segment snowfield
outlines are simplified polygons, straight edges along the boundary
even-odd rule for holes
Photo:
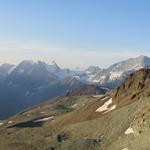
[[[101,99],[101,101],[103,101],[109,97],[103,97],[105,98]]]
[[[114,80],[121,77],[123,73],[122,71],[118,72],[117,71],[115,72],[110,72],[111,76],[110,74],[110,80]]]
[[[121,150],[130,150],[128,148],[124,148]]]
[[[116,107],[118,106],[114,105],[109,108],[109,106],[112,102],[112,98],[110,99],[106,102],[100,107],[95,111],[97,112],[101,112],[107,113],[115,109],[116,109]],[[109,97],[105,97],[105,98],[100,101],[102,101],[106,99],[107,98]],[[105,111],[106,112],[104,112],[104,111]]]
[[[77,104],[75,104],[70,107],[73,108],[77,106]]]
[[[10,124],[14,122],[15,121],[10,121],[12,120],[8,121],[8,124]]]
[[[104,95],[94,95],[91,97],[96,98],[100,98]]]
[[[4,124],[3,122],[0,122],[0,126]]]
[[[93,79],[90,79],[91,82],[93,82],[93,83],[98,83],[105,80],[106,76],[101,76],[99,78],[95,78],[97,76],[95,75],[95,77],[93,77]],[[95,78],[95,79],[94,78]]]
[[[104,105],[100,107],[95,111],[98,112],[102,112],[108,110],[108,106],[112,103],[112,98],[110,99],[105,103],[104,104]]]
[[[125,132],[125,135],[133,134],[134,132],[133,128],[129,127]]]
[[[34,120],[34,122],[42,122],[50,120],[50,119],[54,119],[54,116],[49,117],[40,119]]]
[[[103,113],[107,113],[115,109],[116,109],[116,107],[118,106],[114,105],[111,107],[105,112]]]

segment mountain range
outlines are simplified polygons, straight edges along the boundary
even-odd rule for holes
[[[94,85],[95,89],[99,88],[106,91],[117,87],[132,73],[137,70],[141,68],[147,68],[150,64],[150,58],[145,56],[140,56],[135,58],[131,58],[127,60],[119,62],[107,68],[103,69],[97,66],[91,66],[86,69],[82,70],[78,70],[64,69],[60,68],[54,60],[51,65],[41,61],[35,62],[26,60],[21,62],[17,66],[9,64],[4,64],[0,66],[0,98],[1,96],[0,103],[0,119],[8,117],[15,114],[20,111],[38,104],[48,99],[63,95],[68,92],[82,85]],[[94,88],[88,87],[89,90]]]
[[[101,69],[99,70],[95,73],[91,72],[88,77],[87,79],[90,83],[94,83],[100,85],[102,85],[109,88],[115,88],[119,86],[129,75],[135,71],[140,69],[143,68],[150,66],[150,58],[142,55],[140,56],[135,58],[131,58],[114,64],[109,67],[105,69]]]
[[[142,68],[129,75],[121,84],[121,85],[105,94],[100,92],[93,93],[90,89],[96,89],[92,86],[87,87],[85,86],[80,86],[79,88],[75,89],[63,96],[52,99],[38,105],[0,122],[0,150],[26,150],[28,149],[35,150],[85,150],[149,150],[150,148],[149,142],[150,128],[150,69],[146,68]]]

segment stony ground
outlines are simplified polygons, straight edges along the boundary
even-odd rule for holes
[[[98,108],[101,104],[97,102],[101,102],[102,96],[83,96],[81,97],[67,97],[60,99],[55,100],[54,99],[55,103],[50,102],[37,107],[30,110],[22,113],[17,116],[13,117],[8,120],[2,121],[4,124],[0,126],[0,149],[3,150],[39,150],[43,149],[48,150],[78,150],[76,149],[83,150],[98,150],[100,149],[105,150],[110,149],[120,150],[124,148],[129,148],[133,145],[130,142],[134,135],[124,135],[125,131],[129,128],[132,123],[134,116],[135,111],[137,108],[138,102],[136,101],[130,105],[125,106],[117,109],[105,114],[101,115],[95,112],[97,107]],[[42,121],[39,125],[37,121],[42,118],[46,118],[50,120]],[[31,121],[35,122],[35,126],[31,126]],[[89,114],[93,113],[96,115],[91,116],[95,119],[92,119],[90,115]],[[16,127],[20,122],[22,126]],[[94,107],[89,108],[92,104]],[[74,103],[70,101],[71,98]],[[84,111],[87,114],[83,114]],[[60,108],[60,104],[62,105]],[[90,116],[89,118],[86,116]]]

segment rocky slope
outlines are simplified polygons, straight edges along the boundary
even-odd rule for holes
[[[6,120],[0,121],[0,149],[5,150],[42,150],[78,150],[100,150],[98,149],[107,150],[146,150],[150,149],[149,140],[150,136],[150,89],[150,69],[142,69],[137,71],[129,76],[124,83],[116,89],[109,92],[105,95],[87,95],[78,96],[72,95],[58,98],[46,102],[38,106],[23,112]]]

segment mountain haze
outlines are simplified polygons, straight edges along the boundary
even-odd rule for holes
[[[75,88],[79,86],[84,85],[89,86],[92,91],[90,85],[94,85],[103,89],[107,90],[112,89],[117,87],[132,73],[137,70],[141,68],[147,68],[150,64],[150,58],[145,56],[141,56],[129,59],[115,64],[105,69],[103,69],[97,66],[91,66],[86,69],[81,71],[73,70],[67,68],[65,69],[58,66],[54,60],[51,65],[41,61],[35,62],[27,60],[23,61],[16,66],[8,64],[4,64],[0,66],[0,98],[1,96],[0,103],[1,103],[0,110],[0,119],[5,118],[10,116],[29,107],[36,105],[48,99],[63,95],[68,91],[70,91]]]

